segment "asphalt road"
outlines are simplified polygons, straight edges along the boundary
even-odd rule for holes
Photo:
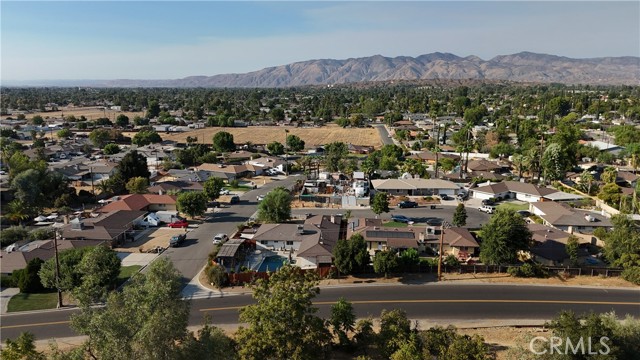
[[[450,223],[452,222],[455,209],[457,201],[446,201],[441,205],[437,205],[435,210],[427,206],[423,206],[416,208],[392,208],[389,213],[382,213],[379,218],[390,220],[392,215],[403,215],[413,219],[415,223],[425,223],[428,218],[440,218]],[[467,221],[466,228],[477,228],[489,221],[490,215],[480,211],[472,207],[467,207]],[[317,214],[344,214],[346,210],[342,209],[292,209],[293,214],[301,215],[306,213]],[[353,209],[351,212],[351,217],[363,217],[374,218],[375,214],[369,209]]]
[[[229,235],[237,230],[238,225],[248,220],[257,210],[256,196],[265,194],[274,188],[280,186],[289,187],[295,183],[299,176],[291,176],[283,180],[274,181],[254,190],[249,191],[240,196],[241,202],[221,209],[221,211],[214,214],[208,214],[210,218],[188,233],[186,242],[180,247],[176,248],[170,248],[163,253],[160,257],[167,257],[172,261],[174,265],[183,275],[183,283],[187,283],[198,274],[206,262],[208,255],[213,248],[213,236],[218,233],[225,233]]]
[[[427,320],[445,325],[454,320],[506,320],[521,319],[545,321],[551,319],[562,309],[572,310],[581,315],[592,311],[598,313],[614,311],[620,318],[628,314],[640,318],[640,289],[623,290],[617,289],[525,286],[519,285],[438,284],[428,283],[397,285],[350,286],[323,288],[313,303],[319,308],[319,316],[328,317],[331,305],[342,296],[353,303],[357,317],[378,317],[383,309],[404,309],[411,320]],[[69,327],[68,318],[75,310],[55,311],[2,315],[0,336],[2,343],[8,338],[14,338],[24,331],[31,331],[37,339],[62,338],[76,335]],[[233,325],[238,323],[238,308],[253,302],[249,295],[236,295],[219,298],[192,300],[189,325],[201,325],[208,314],[213,325]]]
[[[389,134],[387,130],[384,125],[374,125],[377,129],[379,133],[383,145],[391,144],[395,144],[394,143],[393,139],[389,137]]]

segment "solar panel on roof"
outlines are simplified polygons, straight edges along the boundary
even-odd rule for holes
[[[367,237],[380,238],[400,238],[413,239],[414,237],[414,233],[410,232],[391,231],[375,230],[368,230],[370,231],[366,231],[366,233]]]

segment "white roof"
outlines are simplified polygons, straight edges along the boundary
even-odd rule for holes
[[[577,194],[573,194],[559,191],[557,192],[546,195],[544,195],[544,198],[554,201],[558,201],[573,200],[582,199],[585,197]]]
[[[377,179],[372,181],[373,188],[377,190],[394,190],[398,189],[405,190],[428,189],[451,189],[455,190],[460,188],[456,184],[450,181],[438,179]]]
[[[589,140],[588,145],[593,146],[597,148],[602,151],[603,150],[618,149],[622,148],[621,146],[606,142],[600,141],[590,141]]]

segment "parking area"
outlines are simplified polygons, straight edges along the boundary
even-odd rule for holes
[[[118,252],[144,252],[159,247],[167,248],[169,245],[169,239],[174,235],[187,232],[187,229],[181,228],[171,228],[164,226],[166,227],[150,228],[146,230],[141,236],[137,237],[135,241],[131,242],[127,242],[120,247],[116,248]]]

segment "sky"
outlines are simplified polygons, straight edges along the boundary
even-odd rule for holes
[[[0,5],[0,83],[35,80],[173,79],[191,76],[250,72],[273,66],[314,59],[344,59],[378,55],[389,56],[417,56],[434,52],[446,52],[461,56],[475,55],[485,60],[501,55],[527,51],[579,58],[615,56],[640,56],[640,1],[587,1],[492,1],[414,1],[408,2],[386,1],[260,1],[256,2],[242,1],[48,1],[38,2],[1,0]]]

